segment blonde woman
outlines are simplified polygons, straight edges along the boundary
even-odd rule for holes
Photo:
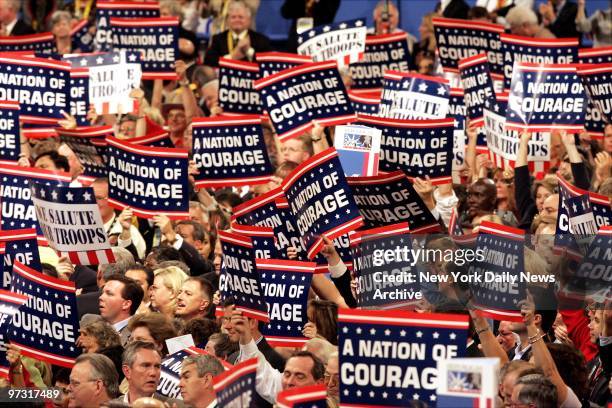
[[[158,269],[154,271],[154,282],[150,289],[151,310],[157,311],[171,319],[173,319],[177,301],[177,296],[184,282],[189,276],[182,270],[174,265],[169,267]]]

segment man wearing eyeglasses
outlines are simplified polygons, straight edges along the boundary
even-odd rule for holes
[[[69,393],[69,398],[68,407],[73,408],[97,407],[109,401],[114,398],[119,394],[118,380],[118,374],[112,361],[107,357],[103,355],[94,353],[82,354],[77,358],[70,374],[70,381],[68,389]]]

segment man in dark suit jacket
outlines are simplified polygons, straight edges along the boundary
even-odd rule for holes
[[[219,65],[219,58],[223,57],[237,60],[248,61],[255,61],[255,53],[270,51],[271,49],[268,37],[248,29],[251,23],[251,11],[247,6],[240,2],[234,2],[229,6],[228,15],[228,25],[229,29],[217,35],[213,36],[210,46],[206,53],[204,61],[204,65],[216,67]]]
[[[544,21],[544,25],[558,38],[581,38],[581,34],[577,29],[575,21],[578,9],[577,4],[568,0],[550,0],[549,3],[544,3],[540,5],[540,13]]]
[[[21,7],[21,0],[2,0],[0,3],[0,36],[12,36],[34,34],[35,32],[32,27],[19,18],[18,20],[18,13]]]

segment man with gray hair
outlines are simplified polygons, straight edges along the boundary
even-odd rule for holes
[[[210,46],[206,53],[204,64],[213,67],[219,66],[219,58],[223,57],[237,60],[248,61],[254,61],[256,52],[263,52],[271,50],[269,39],[265,36],[249,29],[253,17],[251,9],[242,1],[232,0],[229,4],[228,8],[227,25],[229,29],[213,36]]]
[[[224,371],[223,367],[217,358],[209,355],[196,355],[187,357],[183,360],[181,370],[179,386],[183,401],[191,406],[205,408],[213,408],[217,407],[216,395],[213,388],[213,378]]]
[[[156,392],[160,379],[161,369],[161,356],[156,345],[150,342],[138,341],[133,341],[127,345],[122,356],[122,370],[128,383],[128,391],[122,396],[117,398],[112,402],[122,403],[131,405],[140,398],[153,398],[171,405],[176,402]]]
[[[533,10],[526,6],[521,6],[517,5],[509,10],[506,16],[506,21],[510,28],[512,34],[521,36],[539,38],[555,38],[555,36],[546,28],[539,24],[537,16]]]
[[[79,355],[71,371],[68,390],[69,398],[68,407],[75,408],[97,407],[107,402],[119,395],[118,374],[112,361],[105,355],[93,353]]]

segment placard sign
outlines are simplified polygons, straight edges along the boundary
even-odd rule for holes
[[[340,66],[346,65],[360,61],[365,50],[367,31],[365,20],[361,19],[352,20],[315,27],[298,35],[298,46],[297,50],[300,55],[306,55],[312,57],[313,61],[318,62],[336,60]]]
[[[464,356],[469,316],[435,313],[435,314],[394,311],[347,309],[339,309],[338,320],[340,379],[340,392],[342,403],[348,406],[407,407],[415,398],[433,405],[436,400],[436,390],[438,382],[437,361]],[[375,373],[386,373],[382,377]]]
[[[259,65],[255,63],[234,60],[225,58],[219,58],[219,104],[226,113],[249,114],[261,113],[262,109],[259,93],[253,87],[253,82],[260,78]]]
[[[469,275],[475,277],[470,284],[474,305],[482,315],[498,320],[523,321],[518,303],[526,298],[526,284],[532,271],[526,271],[524,263],[524,230],[484,221],[480,224],[477,242],[477,250],[483,253],[482,260],[477,259],[468,266]]]
[[[353,121],[356,117],[335,62],[330,61],[306,64],[285,70],[266,78],[255,81],[254,86],[260,93],[262,102],[269,115],[280,141],[284,141],[296,137],[308,131],[314,126],[312,121],[316,121],[323,126],[328,126],[347,123]]]
[[[382,130],[380,170],[388,172],[401,169],[410,177],[429,177],[434,184],[444,184],[451,181],[454,118],[419,120],[410,120],[388,119],[363,115],[359,115],[359,123],[378,128]]]
[[[0,163],[13,163],[18,161],[21,150],[19,127],[19,103],[14,101],[0,101]]]
[[[38,58],[5,56],[0,58],[0,100],[10,100],[20,102],[20,119],[23,123],[46,124],[55,125],[59,119],[63,119],[62,111],[70,113],[69,96],[70,64],[50,59]]]
[[[366,39],[364,56],[362,61],[350,65],[351,78],[353,82],[352,88],[356,89],[363,88],[377,88],[382,86],[383,76],[385,72],[389,70],[403,72],[409,72],[410,53],[408,47],[408,33],[402,32],[378,35],[369,35]]]
[[[154,18],[159,17],[160,13],[159,5],[158,1],[132,1],[124,0],[120,1],[104,0],[96,0],[96,32],[95,41],[96,50],[107,51],[112,48],[112,32],[110,18]]]
[[[407,221],[410,226],[411,233],[421,234],[439,231],[439,225],[402,170],[392,172],[370,177],[349,177],[347,180],[364,221],[363,229],[371,229]]]
[[[107,137],[107,142],[109,193],[109,204],[115,208],[121,210],[127,207],[131,207],[135,215],[145,218],[151,218],[157,215],[162,214],[174,219],[188,218],[189,214],[188,180],[187,176],[188,162],[188,153],[186,149],[181,149],[149,147],[137,145],[111,137]]]
[[[328,239],[333,239],[361,226],[363,222],[357,206],[352,196],[339,160],[338,154],[334,148],[330,148],[312,157],[299,166],[285,178],[281,185],[293,214],[296,219],[296,224],[305,244],[309,259],[313,258],[323,248],[323,240],[321,235],[325,235]]]
[[[506,129],[522,131],[548,131],[552,129],[561,130],[571,133],[581,132],[583,128],[586,109],[586,96],[574,65],[546,64],[537,64],[522,62],[517,62],[514,68],[506,115]]]
[[[313,61],[311,57],[297,54],[272,51],[270,52],[265,52],[257,53],[257,61],[262,78],[264,78],[290,68],[307,63],[312,63]]]
[[[193,159],[199,170],[195,183],[196,187],[219,187],[264,184],[268,182],[273,174],[273,169],[269,158],[264,140],[261,124],[261,117],[257,115],[228,116],[209,118],[197,118],[192,122],[193,132]]]
[[[389,71],[384,74],[383,88],[379,113],[381,117],[392,119],[412,120],[419,119],[440,119],[446,117],[448,110],[450,88],[447,80],[441,78],[412,73],[405,73]]]
[[[81,352],[80,348],[76,346],[76,340],[79,334],[79,324],[76,300],[76,290],[74,282],[64,280],[45,275],[26,266],[17,261],[14,265],[11,289],[15,293],[27,295],[29,299],[12,318],[8,330],[8,335],[10,342],[18,347],[22,355],[64,367],[71,368]]]
[[[308,295],[312,278],[316,264],[311,262],[307,262],[273,259],[265,259],[257,258],[256,263],[257,271],[259,275],[270,318],[268,323],[260,326],[262,333],[270,345],[274,347],[302,347],[308,340],[302,333],[302,329],[308,321],[307,311]]]
[[[504,89],[509,89],[513,75],[514,62],[527,62],[537,64],[572,64],[577,62],[578,54],[578,46],[579,42],[577,38],[572,38],[550,39],[525,37],[502,33],[500,36],[502,47],[504,70]]]
[[[458,73],[460,60],[480,54],[485,53],[493,74],[498,77],[502,77],[503,62],[501,50],[500,34],[504,33],[504,26],[481,21],[471,21],[460,19],[453,19],[438,17],[433,17],[433,22],[437,48],[441,64],[446,72]]]

